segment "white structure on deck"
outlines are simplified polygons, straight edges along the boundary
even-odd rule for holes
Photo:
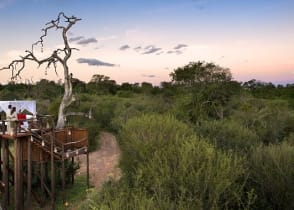
[[[36,101],[30,101],[20,100],[17,100],[13,101],[0,101],[0,112],[4,111],[6,113],[8,110],[8,105],[12,105],[12,107],[16,107],[16,112],[19,113],[19,111],[23,111],[26,110],[33,114],[36,114]]]
[[[26,119],[33,118],[33,115],[36,115],[36,101],[15,100],[13,101],[0,101],[0,113],[3,112],[7,113],[8,109],[8,105],[11,105],[12,107],[16,107],[16,113],[18,113],[22,112],[26,110],[26,114],[31,113],[28,115],[26,115]],[[27,128],[28,127],[28,123],[26,122],[24,122],[21,127],[23,128]],[[4,120],[6,118],[2,119],[2,115],[0,120]],[[2,126],[2,121],[0,122],[0,126]],[[7,125],[7,121],[6,120],[5,125]]]

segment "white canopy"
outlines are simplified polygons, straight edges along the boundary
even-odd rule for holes
[[[16,107],[16,112],[18,113],[19,111],[23,112],[22,111],[26,110],[32,113],[32,114],[36,114],[36,101],[26,101],[22,100],[18,101],[14,100],[16,101],[0,101],[0,112],[5,111],[3,112],[7,112],[8,110],[8,105],[12,105],[12,107]]]

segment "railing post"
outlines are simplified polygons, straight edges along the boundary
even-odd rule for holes
[[[50,151],[51,155],[51,205],[52,209],[55,209],[55,173],[54,156],[54,142],[55,136],[54,136],[55,134],[53,128],[52,130],[52,135],[50,135],[51,145]]]
[[[27,206],[30,207],[31,205],[31,188],[32,172],[32,167],[31,163],[32,165],[31,158],[32,158],[31,151],[31,142],[33,139],[32,133],[30,137],[28,140],[27,145],[28,153],[27,162],[28,166],[26,167],[28,167],[27,171],[28,169],[27,182]]]
[[[3,181],[5,186],[4,187],[4,194],[2,202],[2,206],[3,210],[4,210],[8,209],[9,201],[9,168],[9,164],[8,145],[8,140],[4,138],[2,138],[1,141],[2,145],[3,161],[2,169],[3,173]]]
[[[64,145],[62,145],[62,192],[63,190],[62,195],[63,199],[63,203],[65,203],[66,199],[65,201],[66,198],[65,197],[65,159],[64,155],[65,157],[65,152]]]

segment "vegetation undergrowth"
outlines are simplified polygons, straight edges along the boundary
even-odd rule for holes
[[[171,72],[172,82],[162,82],[160,88],[146,82],[133,84],[127,83],[119,84],[104,75],[95,75],[88,84],[73,77],[73,88],[77,98],[67,111],[87,113],[85,116],[68,116],[66,125],[89,128],[90,134],[90,150],[96,150],[100,130],[107,130],[117,134],[122,153],[120,164],[122,176],[119,182],[108,181],[99,192],[93,189],[86,197],[79,195],[78,201],[85,200],[75,208],[84,209],[184,209],[293,209],[294,183],[293,161],[294,131],[294,109],[293,102],[294,84],[289,84],[284,86],[252,80],[242,83],[233,80],[230,72],[226,69],[211,63],[193,62]],[[63,94],[62,85],[52,81],[42,80],[33,84],[14,84],[0,85],[0,100],[29,99],[37,100],[38,113],[57,115],[58,105]],[[85,192],[78,187],[78,192]]]

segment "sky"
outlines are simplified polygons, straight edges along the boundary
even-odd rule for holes
[[[74,77],[86,82],[90,81],[93,75],[98,74],[106,75],[120,84],[124,82],[134,83],[149,82],[157,86],[164,81],[171,81],[169,74],[179,67],[183,67],[191,62],[203,61],[212,62],[222,67],[230,69],[235,80],[244,82],[253,79],[276,84],[287,84],[294,83],[294,0],[122,0],[0,0],[0,68],[6,66],[13,60],[25,54],[25,50],[30,49],[32,44],[38,40],[46,23],[57,18],[59,12],[63,12],[68,16],[75,16],[82,19],[73,26],[68,34],[70,45],[79,50],[74,50],[69,62],[69,68]],[[53,68],[47,69],[43,66],[39,67],[35,63],[28,62],[22,73],[19,82],[29,81],[34,82],[45,79],[58,81],[64,77],[62,67],[58,65],[57,76]],[[44,41],[44,53],[37,52],[37,56],[44,57],[52,50],[63,47],[59,31],[51,31]],[[0,73],[0,83],[6,83],[10,80],[11,72],[3,69]]]

